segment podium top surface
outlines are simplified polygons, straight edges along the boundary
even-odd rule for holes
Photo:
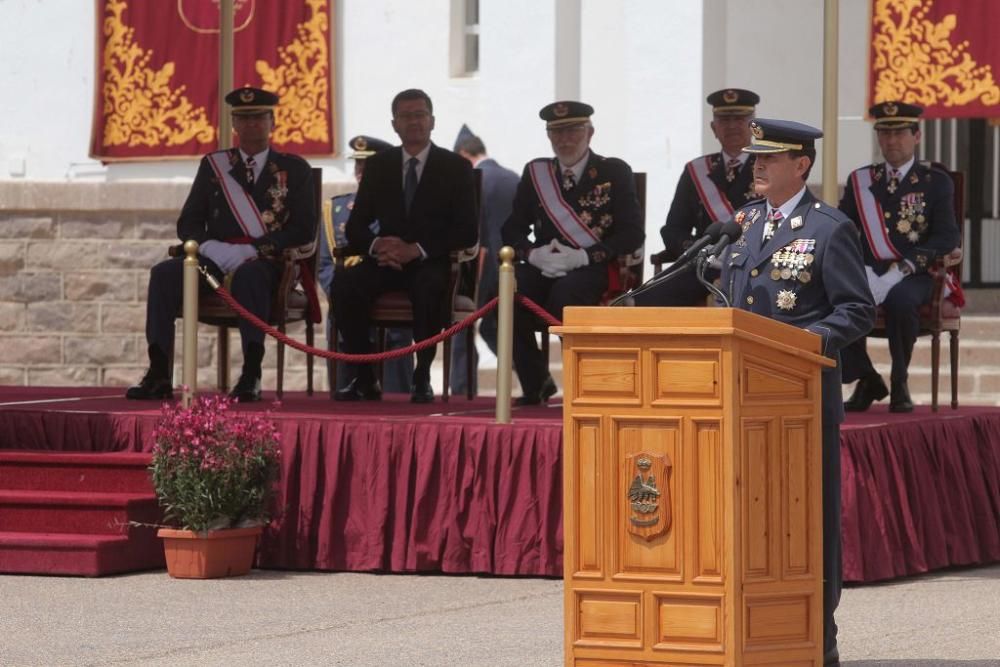
[[[549,330],[557,335],[576,334],[624,334],[683,335],[730,335],[766,343],[797,355],[808,357],[824,366],[835,366],[836,362],[821,354],[822,340],[819,335],[741,309],[712,307],[565,307],[563,325]]]

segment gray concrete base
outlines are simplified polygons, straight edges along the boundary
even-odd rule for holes
[[[562,665],[562,584],[560,580],[414,575],[381,575],[255,571],[245,578],[207,581],[171,580],[164,571],[94,580],[50,577],[0,576],[0,665],[275,665],[525,667]],[[839,613],[842,665],[1000,667],[1000,565],[939,573],[883,584],[845,589]]]

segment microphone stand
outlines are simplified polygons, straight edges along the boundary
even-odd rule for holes
[[[728,297],[717,287],[711,282],[704,277],[705,272],[709,263],[709,256],[702,254],[696,259],[696,276],[699,282],[710,292],[722,301],[725,307],[731,307],[731,303]]]
[[[684,263],[674,263],[671,266],[638,287],[623,294],[616,298],[608,304],[609,307],[618,306],[635,306],[634,297],[644,293],[695,267],[694,263],[689,261]]]

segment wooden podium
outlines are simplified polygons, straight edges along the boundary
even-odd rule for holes
[[[655,665],[777,665],[799,667],[822,665],[821,369],[834,363],[821,355],[819,336],[745,311],[719,308],[576,308],[566,308],[564,326],[552,330],[563,337],[564,399],[565,664],[592,667]]]

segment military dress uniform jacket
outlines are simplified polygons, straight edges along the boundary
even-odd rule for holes
[[[316,234],[317,213],[310,165],[303,159],[295,155],[278,152],[271,148],[266,163],[251,193],[268,231],[265,235],[251,242],[259,249],[263,248],[266,254],[275,254],[286,248],[306,244],[313,240]],[[194,240],[200,243],[210,239],[224,241],[245,238],[246,234],[235,218],[220,184],[206,156],[202,158],[195,180],[177,222],[178,237],[183,241]],[[246,171],[238,149],[234,148],[227,151],[231,167],[230,172],[239,184],[247,188]]]
[[[712,219],[698,195],[697,189],[689,170],[685,167],[681,175],[664,225],[661,229],[661,234],[667,254],[667,261],[672,261],[682,254],[694,239],[702,235]],[[727,172],[723,154],[720,152],[696,159],[702,160],[708,157],[711,163],[709,177],[726,196],[734,211],[744,206],[747,202],[759,198],[753,190],[753,165],[756,157],[751,155],[731,182],[726,179]]]
[[[447,260],[449,252],[475,246],[478,236],[478,224],[476,214],[474,177],[471,165],[461,156],[432,144],[426,160],[409,213],[405,211],[403,188],[403,152],[399,145],[368,158],[346,229],[350,251],[367,256],[371,245],[377,236],[396,236],[408,243],[418,243],[427,255],[428,260]],[[377,220],[379,224],[378,234],[372,231],[372,225]]]
[[[346,231],[346,224],[351,212],[356,195],[357,193],[353,192],[333,197],[331,201],[331,217],[333,238],[329,238],[330,231],[324,226],[319,249],[319,260],[317,274],[317,279],[322,289],[329,295],[331,292],[335,266],[333,255],[333,248],[347,246]]]
[[[570,192],[562,191],[563,197],[599,240],[586,249],[591,264],[604,264],[616,259],[620,255],[627,255],[642,247],[645,237],[643,215],[638,202],[633,172],[627,163],[619,159],[603,157],[592,152],[579,182]],[[532,181],[529,163],[524,170],[517,188],[512,211],[502,230],[503,244],[514,247],[518,258],[524,260],[532,248],[546,245],[554,238],[567,245],[574,245],[561,234],[542,206]],[[553,162],[556,158],[540,158],[532,162],[545,161]],[[528,238],[533,230],[534,243]]]
[[[782,222],[770,240],[760,247],[766,216],[766,204],[763,200],[739,210],[734,218],[745,229],[740,240],[728,248],[722,259],[721,286],[730,297],[732,305],[820,335],[823,339],[822,352],[837,360],[840,349],[869,332],[874,323],[875,309],[862,262],[859,238],[852,222],[839,211],[819,201],[807,190],[792,214]],[[823,422],[829,424],[843,422],[840,368],[823,371]]]
[[[882,163],[865,166],[857,171],[871,170],[871,191],[881,207],[890,242],[903,257],[911,262],[916,273],[925,272],[938,256],[948,253],[960,245],[960,235],[954,212],[954,187],[949,174],[928,162],[914,162],[913,166],[896,187],[895,192],[890,192],[886,164]],[[890,268],[892,261],[876,260],[866,236],[850,178],[838,208],[856,224],[861,232],[865,264],[872,267],[879,276]]]

